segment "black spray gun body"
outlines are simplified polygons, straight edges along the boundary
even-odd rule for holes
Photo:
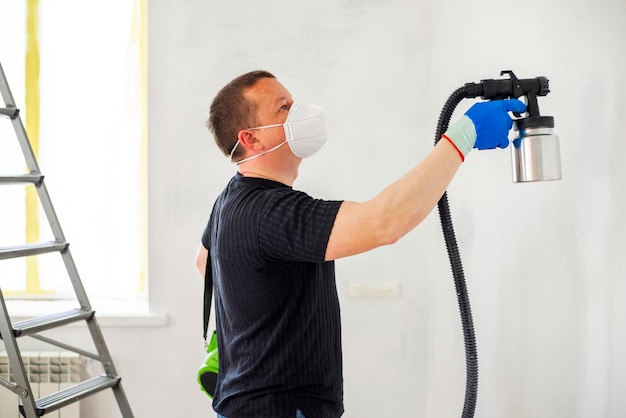
[[[510,71],[502,71],[500,75],[509,74],[510,78],[494,80],[490,79],[475,83],[468,83],[454,91],[445,103],[440,115],[435,136],[435,144],[439,141],[447,128],[451,117],[456,107],[463,99],[480,97],[486,100],[493,100],[525,97],[527,106],[526,117],[516,114],[515,127],[519,136],[512,142],[513,182],[529,182],[561,179],[559,138],[551,132],[554,125],[553,116],[540,116],[537,97],[544,96],[550,92],[548,78],[519,79]],[[478,372],[478,358],[471,309],[461,259],[456,240],[446,191],[439,201],[438,206],[442,229],[453,275],[461,317],[466,357],[466,385],[465,400],[461,418],[470,418],[474,416],[477,398]]]
[[[512,162],[513,168],[513,182],[520,182],[561,180],[560,148],[558,136],[553,134],[554,120],[553,116],[540,116],[537,98],[541,96],[546,96],[549,92],[549,80],[545,77],[538,77],[530,79],[518,79],[512,71],[502,71],[501,75],[508,74],[510,79],[490,79],[482,80],[478,83],[465,83],[466,98],[473,98],[480,97],[487,100],[493,100],[525,97],[527,106],[526,117],[515,120],[515,128],[519,134],[513,142]]]

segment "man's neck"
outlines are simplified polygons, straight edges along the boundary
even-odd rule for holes
[[[295,175],[291,175],[283,171],[275,170],[267,170],[259,169],[259,167],[242,167],[240,166],[238,170],[242,176],[247,177],[261,178],[276,181],[289,186],[293,186],[293,184],[297,176],[297,168]]]

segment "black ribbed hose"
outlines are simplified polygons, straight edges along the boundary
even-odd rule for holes
[[[438,202],[438,206],[442,229],[452,270],[460,312],[464,339],[466,358],[466,387],[465,400],[462,414],[462,418],[470,418],[474,416],[476,406],[478,379],[478,361],[472,315],[462,264],[451,218],[446,191]],[[437,144],[448,127],[450,119],[458,103],[468,96],[466,87],[460,87],[450,95],[440,114],[434,143]]]

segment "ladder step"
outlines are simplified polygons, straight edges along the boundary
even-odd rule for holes
[[[14,336],[19,337],[58,327],[78,321],[91,319],[96,312],[93,310],[84,310],[79,308],[68,311],[54,314],[16,322],[12,324]]]
[[[13,184],[32,183],[37,185],[43,181],[44,176],[40,174],[25,174],[21,175],[0,176],[0,184]]]
[[[39,243],[7,247],[0,247],[0,260],[20,257],[24,257],[58,251],[65,251],[70,244],[66,242],[62,242],[53,241],[49,242]]]
[[[117,386],[120,382],[121,378],[117,376],[107,376],[104,375],[95,377],[70,387],[37,400],[35,401],[38,416],[40,417],[49,412],[54,411],[80,400],[102,390]],[[19,412],[24,416],[26,416],[22,405]]]
[[[13,119],[17,117],[19,113],[19,109],[12,107],[8,108],[0,108],[0,116],[4,116]]]

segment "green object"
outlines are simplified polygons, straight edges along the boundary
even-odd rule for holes
[[[203,363],[198,372],[198,382],[202,391],[205,392],[212,400],[214,397],[218,373],[219,370],[217,340],[216,331],[213,331],[212,337],[207,347],[207,355]]]
[[[448,139],[452,141],[458,150],[466,157],[473,148],[475,144],[476,138],[475,126],[472,120],[466,115],[464,115],[454,123],[448,127],[447,131],[444,134]]]

